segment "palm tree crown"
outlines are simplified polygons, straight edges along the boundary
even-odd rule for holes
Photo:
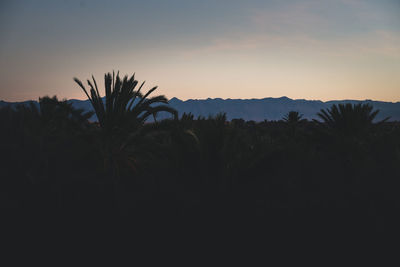
[[[143,124],[149,116],[156,117],[157,113],[164,111],[173,114],[176,118],[177,114],[175,109],[163,104],[168,104],[167,98],[162,95],[148,98],[150,94],[158,88],[154,87],[143,95],[141,90],[145,82],[142,83],[136,91],[135,89],[138,83],[133,74],[129,79],[126,75],[122,80],[119,76],[119,73],[115,76],[114,72],[105,74],[105,103],[100,95],[96,81],[92,75],[93,83],[87,79],[90,90],[88,91],[79,79],[74,78],[75,82],[82,88],[90,101],[97,117],[101,128],[112,130],[116,128],[128,128],[133,125],[137,126]]]
[[[334,104],[331,108],[326,110],[321,110],[318,114],[317,112],[318,117],[322,119],[326,126],[333,129],[346,133],[352,133],[356,134],[366,130],[373,125],[373,121],[379,112],[379,110],[373,110],[373,106],[366,104],[352,104],[348,103],[346,104]],[[385,121],[390,118],[387,118],[380,122]]]
[[[284,121],[288,123],[296,123],[300,121],[303,116],[303,115],[296,111],[290,111],[290,112],[286,114],[283,118]]]

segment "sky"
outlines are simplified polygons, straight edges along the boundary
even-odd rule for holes
[[[338,100],[343,99],[369,99],[395,102],[400,101],[400,0],[295,0],[291,1],[269,0],[156,0],[131,1],[101,0],[58,0],[40,1],[0,0],[0,99],[8,101],[20,101],[34,99],[46,95],[70,99],[84,99],[85,95],[73,80],[73,76],[85,81],[93,74],[103,90],[105,73],[119,70],[122,75],[134,75],[138,81],[146,81],[144,89],[159,86],[155,93],[182,99],[229,98],[258,98],[287,96],[296,99]]]

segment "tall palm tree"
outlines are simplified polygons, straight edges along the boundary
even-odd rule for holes
[[[174,115],[177,119],[177,111],[167,105],[169,100],[163,95],[151,97],[149,95],[157,89],[155,86],[144,94],[141,92],[144,82],[136,89],[138,83],[133,74],[129,79],[128,75],[121,79],[118,72],[116,76],[114,72],[105,74],[104,80],[105,84],[105,98],[101,97],[95,78],[92,75],[92,80],[86,80],[90,89],[88,91],[79,79],[74,78],[75,82],[80,86],[88,98],[97,117],[101,135],[101,140],[100,149],[103,155],[105,168],[111,171],[113,180],[119,176],[119,167],[122,162],[134,168],[135,160],[132,156],[128,147],[135,139],[139,138],[145,122],[151,115],[156,121],[156,117],[159,112],[167,112]]]
[[[330,109],[322,110],[316,115],[321,118],[326,126],[334,130],[347,134],[358,134],[363,132],[368,129],[374,124],[373,122],[380,110],[373,110],[373,106],[366,104],[352,104],[348,103],[335,105],[337,104],[332,105]],[[389,119],[389,117],[381,121],[376,123],[382,123]]]

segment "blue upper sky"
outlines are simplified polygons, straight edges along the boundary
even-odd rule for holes
[[[156,85],[160,87],[158,93],[185,99],[214,97],[231,98],[255,98],[285,96],[295,98],[318,99],[371,99],[393,101],[400,101],[400,0],[367,1],[357,0],[311,0],[285,1],[191,0],[101,1],[68,1],[64,0],[40,1],[0,1],[0,80],[0,99],[15,101],[36,98],[47,94],[70,98],[84,98],[83,94],[72,81],[72,77],[87,78],[93,73],[98,80],[103,80],[103,74],[114,69],[126,74],[136,72],[138,80],[146,80],[148,87]]]

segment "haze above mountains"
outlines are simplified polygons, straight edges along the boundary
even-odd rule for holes
[[[184,101],[174,97],[169,102],[170,106],[174,108],[178,111],[180,116],[185,112],[187,113],[191,112],[195,117],[202,116],[216,115],[221,112],[226,112],[228,120],[239,118],[246,120],[262,121],[267,120],[279,120],[290,111],[297,111],[304,115],[305,119],[317,119],[317,113],[322,109],[326,109],[330,107],[334,104],[347,103],[368,103],[380,111],[376,118],[378,120],[388,117],[392,120],[400,121],[400,102],[388,102],[368,100],[358,101],[360,100],[336,100],[323,102],[318,100],[291,99],[286,97],[275,98],[251,99],[222,99],[220,98],[195,100],[191,99]],[[72,103],[73,107],[90,111],[92,110],[89,100],[80,100],[72,99],[67,101]],[[0,107],[8,105],[28,104],[30,102],[38,103],[36,101],[14,102],[6,102],[0,100]],[[159,113],[158,119],[168,118],[168,115]]]

